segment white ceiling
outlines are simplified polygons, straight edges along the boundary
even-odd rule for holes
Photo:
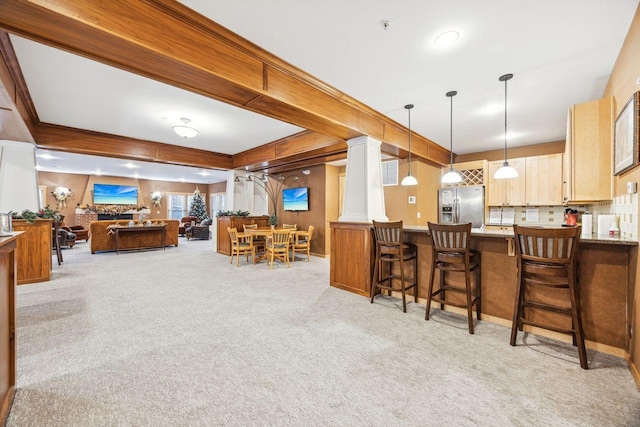
[[[491,106],[504,105],[504,84],[497,80],[501,74],[514,73],[508,89],[509,147],[561,140],[565,138],[567,106],[601,97],[611,71],[638,4],[638,0],[539,0],[532,2],[505,0],[242,0],[182,0],[184,4],[393,119],[407,124],[406,103],[416,104],[411,117],[412,130],[448,148],[449,144],[449,100],[444,93],[455,89],[453,133],[455,153],[466,153],[501,148],[504,143],[504,110],[489,112]],[[12,41],[41,121],[51,123],[230,154],[234,154],[300,131],[299,128],[14,36]],[[185,141],[169,129],[183,117],[188,117],[201,134]],[[447,49],[437,48],[433,42],[436,35],[453,28],[462,34],[456,44]],[[382,20],[390,22],[386,31],[381,24]],[[104,174],[117,174],[102,166]],[[59,164],[60,171],[72,167]]]

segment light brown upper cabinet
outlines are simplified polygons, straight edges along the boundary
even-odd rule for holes
[[[563,170],[563,155],[560,153],[554,154],[544,155],[526,158],[526,205],[561,205],[563,198],[562,184]]]
[[[526,162],[526,158],[516,158],[508,160],[510,166],[514,168],[518,173],[518,177],[510,179],[494,179],[494,174],[503,165],[503,160],[488,162],[488,177],[486,177],[487,186],[486,193],[487,206],[524,206],[526,202],[526,173],[525,175]]]
[[[565,149],[564,172],[565,181],[564,192],[564,203],[578,203],[611,200],[612,196],[612,157],[614,108],[613,97],[605,98],[571,106],[568,114],[567,137]]]

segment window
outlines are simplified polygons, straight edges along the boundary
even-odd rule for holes
[[[189,207],[193,198],[193,195],[189,193],[167,193],[168,219],[175,219],[179,220],[183,217],[188,215]]]
[[[38,192],[39,200],[39,209],[42,210],[46,206],[46,202],[47,186],[41,185],[39,185],[39,194]]]
[[[226,193],[222,192],[223,193],[215,193],[211,194],[210,199],[210,204],[211,210],[210,217],[215,219],[216,212],[220,210],[225,210],[226,202]]]
[[[383,186],[398,185],[398,160],[388,161],[382,162],[382,170]]]

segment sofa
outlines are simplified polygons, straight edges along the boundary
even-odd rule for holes
[[[115,235],[109,232],[108,226],[114,224],[118,224],[122,226],[128,226],[129,220],[100,220],[91,222],[90,227],[90,233],[91,237],[90,242],[91,253],[110,251],[115,251]],[[129,233],[126,238],[120,238],[119,247],[120,250],[144,248],[157,246],[159,234],[150,232],[148,233],[135,233],[135,237]],[[152,222],[162,222],[166,223],[165,236],[165,246],[178,246],[178,230],[180,222],[178,220],[162,219],[157,220],[152,220]],[[134,226],[138,224],[138,221],[133,220]]]

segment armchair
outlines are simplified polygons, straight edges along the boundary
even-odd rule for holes
[[[185,236],[186,232],[186,228],[192,225],[191,223],[195,224],[198,222],[198,218],[194,216],[186,216],[181,218],[179,226],[178,231],[179,236]]]
[[[83,240],[88,241],[89,237],[89,230],[85,229],[82,225],[74,225],[70,226],[62,225],[60,228],[67,231],[68,233],[72,233],[76,235],[76,241]]]
[[[205,219],[199,224],[195,225],[191,225],[185,228],[185,234],[188,240],[191,238],[196,239],[203,239],[210,240],[210,231],[209,227],[212,223],[212,219]]]
[[[70,249],[74,246],[76,242],[76,234],[72,232],[66,230],[67,227],[59,227],[58,230],[58,238],[60,247],[68,246]]]

